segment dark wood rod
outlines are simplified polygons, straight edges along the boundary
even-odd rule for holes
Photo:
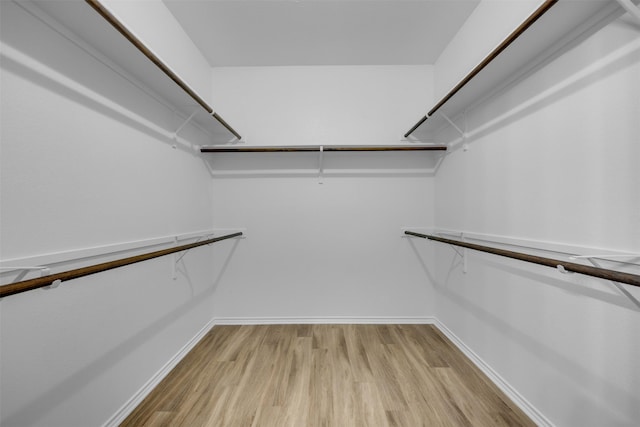
[[[553,268],[561,266],[567,271],[574,272],[599,278],[618,282],[640,287],[640,275],[628,273],[607,269],[584,265],[550,258],[542,257],[501,249],[439,237],[437,236],[418,233],[410,231],[405,231],[405,234],[449,244],[506,257],[533,263]]]
[[[193,99],[206,110],[209,114],[213,113],[213,109],[200,97],[165,64],[140,40],[131,32],[127,29],[125,25],[120,21],[101,4],[99,0],[84,0],[95,10],[119,32],[128,40],[143,54],[150,60]]]
[[[234,146],[230,147],[202,147],[200,151],[204,153],[225,153],[248,152],[320,152],[320,146],[283,146],[279,147],[273,146],[253,147]],[[448,148],[444,145],[433,145],[431,146],[322,146],[323,152],[353,151],[444,151]]]
[[[204,153],[210,153],[215,152],[220,153],[257,152],[261,153],[268,152],[315,152],[319,151],[319,147],[309,146],[285,146],[283,147],[266,146],[262,147],[202,147],[200,151]]]
[[[467,75],[449,92],[415,125],[404,135],[406,139],[412,133],[421,125],[440,108],[490,63],[495,59],[534,23],[550,9],[559,0],[547,0],[537,9],[519,26],[505,39]]]
[[[215,112],[212,114],[215,119],[221,124],[239,140],[242,139],[242,138],[239,133],[232,128],[223,118],[216,113]]]
[[[66,281],[140,262],[209,244],[224,240],[242,236],[243,232],[239,232],[202,241],[147,253],[139,255],[80,268],[46,276],[18,282],[0,286],[0,298],[48,286],[57,280]]]
[[[84,0],[119,32],[136,47],[139,51],[151,61],[163,72],[194,100],[200,105],[231,133],[239,139],[242,137],[225,121],[216,113],[214,113],[212,108],[198,95],[163,62],[139,39],[120,21],[101,4],[99,0]]]
[[[432,146],[324,146],[322,150],[328,152],[333,151],[402,151],[446,151],[447,147],[444,145],[434,145]]]
[[[406,138],[410,135],[419,127],[428,119],[427,115],[425,115],[406,133],[404,135],[405,139]]]

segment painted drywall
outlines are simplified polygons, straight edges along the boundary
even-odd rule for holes
[[[491,52],[541,4],[541,0],[482,0],[437,59],[434,69],[434,90],[436,98],[440,99],[445,95]]]
[[[433,179],[421,177],[329,177],[320,185],[315,177],[282,177],[264,176],[253,178],[226,178],[214,180],[214,216],[216,227],[247,227],[247,239],[241,242],[225,267],[224,279],[217,288],[215,302],[215,317],[222,318],[367,318],[425,317],[433,314],[433,301],[428,272],[418,261],[419,256],[427,256],[429,249],[402,238],[400,228],[407,225],[432,225],[433,209],[430,201],[433,196]]]
[[[459,143],[443,161],[436,178],[436,224],[439,228],[510,237],[537,247],[536,241],[590,248],[597,253],[605,249],[640,254],[640,147],[638,140],[640,129],[640,27],[627,18],[611,24],[574,47],[508,91],[468,114],[468,152]],[[433,244],[437,254],[433,263],[437,271],[437,317],[553,424],[560,426],[632,426],[640,419],[638,389],[640,382],[640,343],[637,332],[639,309],[609,283],[575,274],[565,275],[550,269],[468,251],[466,275],[459,256],[447,245]],[[628,286],[627,290],[639,298],[638,289]]]
[[[159,58],[175,73],[201,97],[210,104],[211,82],[210,65],[200,51],[189,37],[162,0],[129,0],[125,1],[113,0],[105,0],[100,2],[132,32]]]
[[[12,2],[1,2],[1,99],[0,248],[2,260],[19,260],[30,256],[154,238],[211,229],[212,205],[211,182],[208,169],[185,139],[201,144],[208,139],[192,128],[184,130],[183,139],[175,141],[167,136],[180,122],[173,113],[73,45]],[[33,291],[0,299],[0,425],[5,426],[101,426],[211,320],[213,286],[210,247],[188,252],[179,264],[176,281],[172,279],[172,258],[166,257],[63,283],[57,289]],[[51,267],[53,272],[79,267],[85,262],[73,262]],[[90,262],[102,262],[111,258],[91,258]]]
[[[420,317],[432,315],[433,308],[428,273],[417,261],[416,252],[424,255],[428,248],[413,245],[401,236],[402,226],[431,226],[433,222],[433,179],[429,171],[435,163],[433,154],[364,153],[325,153],[323,157],[323,178],[318,179],[319,155],[315,153],[209,156],[210,164],[216,175],[213,187],[215,228],[246,227],[248,237],[238,245],[233,258],[224,265],[225,274],[216,291],[215,314],[216,318],[359,318]],[[251,144],[291,145],[308,144],[394,144],[411,122],[406,119],[419,114],[421,106],[431,101],[431,67],[263,67],[263,68],[214,69],[214,95],[225,115],[242,129]]]
[[[353,144],[391,144],[400,142],[403,135],[422,114],[431,102],[433,81],[433,66],[324,66],[320,67],[225,67],[213,69],[213,99],[220,113],[242,130],[243,137],[247,143],[254,145]]]

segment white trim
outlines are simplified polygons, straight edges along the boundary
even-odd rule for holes
[[[554,427],[554,424],[512,386],[508,382],[448,328],[435,317],[434,325],[461,351],[508,397],[537,425],[543,427]]]
[[[108,420],[103,425],[103,427],[118,427],[126,418],[143,400],[172,370],[204,337],[215,325],[215,319],[212,319],[190,340],[157,372]]]
[[[436,318],[431,316],[409,317],[378,317],[332,316],[324,316],[322,317],[222,317],[215,320],[215,325],[263,325],[286,324],[435,324]]]

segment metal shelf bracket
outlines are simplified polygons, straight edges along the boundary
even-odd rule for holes
[[[462,130],[445,114],[441,112],[438,113],[464,138],[466,137],[466,133]]]
[[[323,184],[323,160],[324,146],[320,144],[319,151],[319,162],[318,171],[319,169],[318,178],[318,184]]]
[[[437,112],[459,133],[462,140],[463,146],[463,151],[467,152],[468,148],[468,144],[466,142],[467,136],[468,138],[468,134],[466,131],[466,110],[464,114],[465,129],[464,131],[451,120],[447,115],[442,112]]]
[[[583,259],[587,259],[594,267],[603,268],[594,258],[619,258],[640,257],[640,255],[636,254],[604,254],[602,255],[590,255],[570,256],[569,259],[572,260]],[[609,281],[618,291],[619,293],[623,295],[635,305],[640,310],[640,301],[633,295],[625,289],[623,285],[615,281]],[[560,269],[560,265],[557,267]]]
[[[464,112],[464,126],[465,130],[459,129],[461,128],[452,121],[447,115],[440,111],[437,112],[443,117],[441,118],[445,119],[460,135],[460,139],[453,144],[457,144],[462,142],[462,150],[465,151],[469,150],[469,145],[466,141],[469,135],[466,130],[467,128],[467,111]]]
[[[200,108],[198,108],[179,126],[173,134],[173,139],[177,141],[178,135],[178,134],[195,116],[200,110]]]
[[[0,267],[0,271],[21,271],[21,273],[15,278],[14,282],[18,282],[23,280],[26,275],[29,271],[40,271],[40,277],[45,277],[51,275],[51,271],[49,267],[43,266],[13,266],[9,267]],[[52,289],[56,288],[61,284],[61,280],[55,280],[48,286],[41,287],[44,289]]]
[[[630,15],[634,17],[638,24],[640,24],[640,7],[635,5],[631,0],[617,0],[617,1]]]
[[[181,252],[177,252],[173,253],[172,260],[172,279],[177,280],[178,265],[183,258],[191,249],[187,249]],[[213,235],[209,235],[205,236],[202,236],[195,241],[194,244],[202,240],[210,239]],[[179,241],[177,235],[174,239],[174,246],[179,246]]]
[[[5,271],[19,271],[17,270],[23,271],[16,277],[15,281],[21,281],[27,273],[29,271],[33,271],[40,270],[40,277],[44,277],[51,274],[49,267],[41,266],[12,266],[10,267],[0,267],[0,271],[4,270]]]

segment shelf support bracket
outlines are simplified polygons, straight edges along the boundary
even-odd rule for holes
[[[441,112],[440,111],[440,115],[460,134],[462,138],[466,138],[466,133],[457,126],[453,121],[448,118],[448,116]]]
[[[40,271],[40,277],[44,277],[51,274],[49,267],[41,266],[16,266],[12,267],[0,267],[0,270],[11,271],[21,270],[21,273],[15,278],[14,282],[18,282],[22,280],[26,275],[30,271]],[[51,286],[46,288],[52,288],[56,286]]]
[[[468,259],[467,254],[467,248],[462,248],[462,257],[463,265],[462,270],[463,268],[463,273],[466,274],[467,272],[468,267],[467,260]],[[461,240],[465,242],[465,238],[464,233],[461,233]]]
[[[319,184],[323,184],[323,160],[324,146],[320,144],[319,151],[319,164],[318,168],[319,172],[318,177],[318,182]]]
[[[466,131],[464,131],[458,126],[445,114],[441,112],[438,113],[459,133],[463,144],[463,150],[466,151],[468,150],[468,144],[464,141],[466,141],[468,135]],[[465,113],[465,129],[466,127],[466,111]]]
[[[171,275],[173,280],[177,280],[177,265],[179,261],[178,257],[178,253],[177,252],[172,254],[171,271]],[[174,247],[178,246],[178,238],[176,235],[173,240],[174,240]]]
[[[462,271],[465,275],[466,274],[468,270],[468,266],[467,259],[468,261],[467,252],[467,248],[462,247],[464,248],[459,249],[454,245],[450,245],[450,246],[462,260]],[[461,241],[465,242],[465,239],[464,232],[461,232],[459,237]]]
[[[640,301],[633,295],[625,289],[623,285],[615,281],[609,281],[619,292],[630,300],[636,307],[636,308],[640,309]],[[601,265],[590,256],[573,256],[569,259],[588,259],[591,264],[596,267],[601,268]],[[615,256],[607,255],[609,257],[617,257]]]
[[[176,140],[177,140],[178,136],[178,134],[192,119],[198,112],[200,109],[198,108],[181,124],[173,134],[173,139]]]
[[[631,0],[617,0],[617,1],[628,13],[634,17],[638,24],[640,24],[640,7],[636,6]]]
[[[186,249],[179,253],[177,252],[173,254],[172,273],[172,279],[177,281],[177,271],[178,267],[177,267],[180,262],[184,257],[191,249]],[[211,235],[203,236],[195,240],[194,244],[195,243],[199,242],[204,239],[209,239],[213,237],[212,233]],[[174,246],[178,246],[179,244],[177,235],[174,239]]]

